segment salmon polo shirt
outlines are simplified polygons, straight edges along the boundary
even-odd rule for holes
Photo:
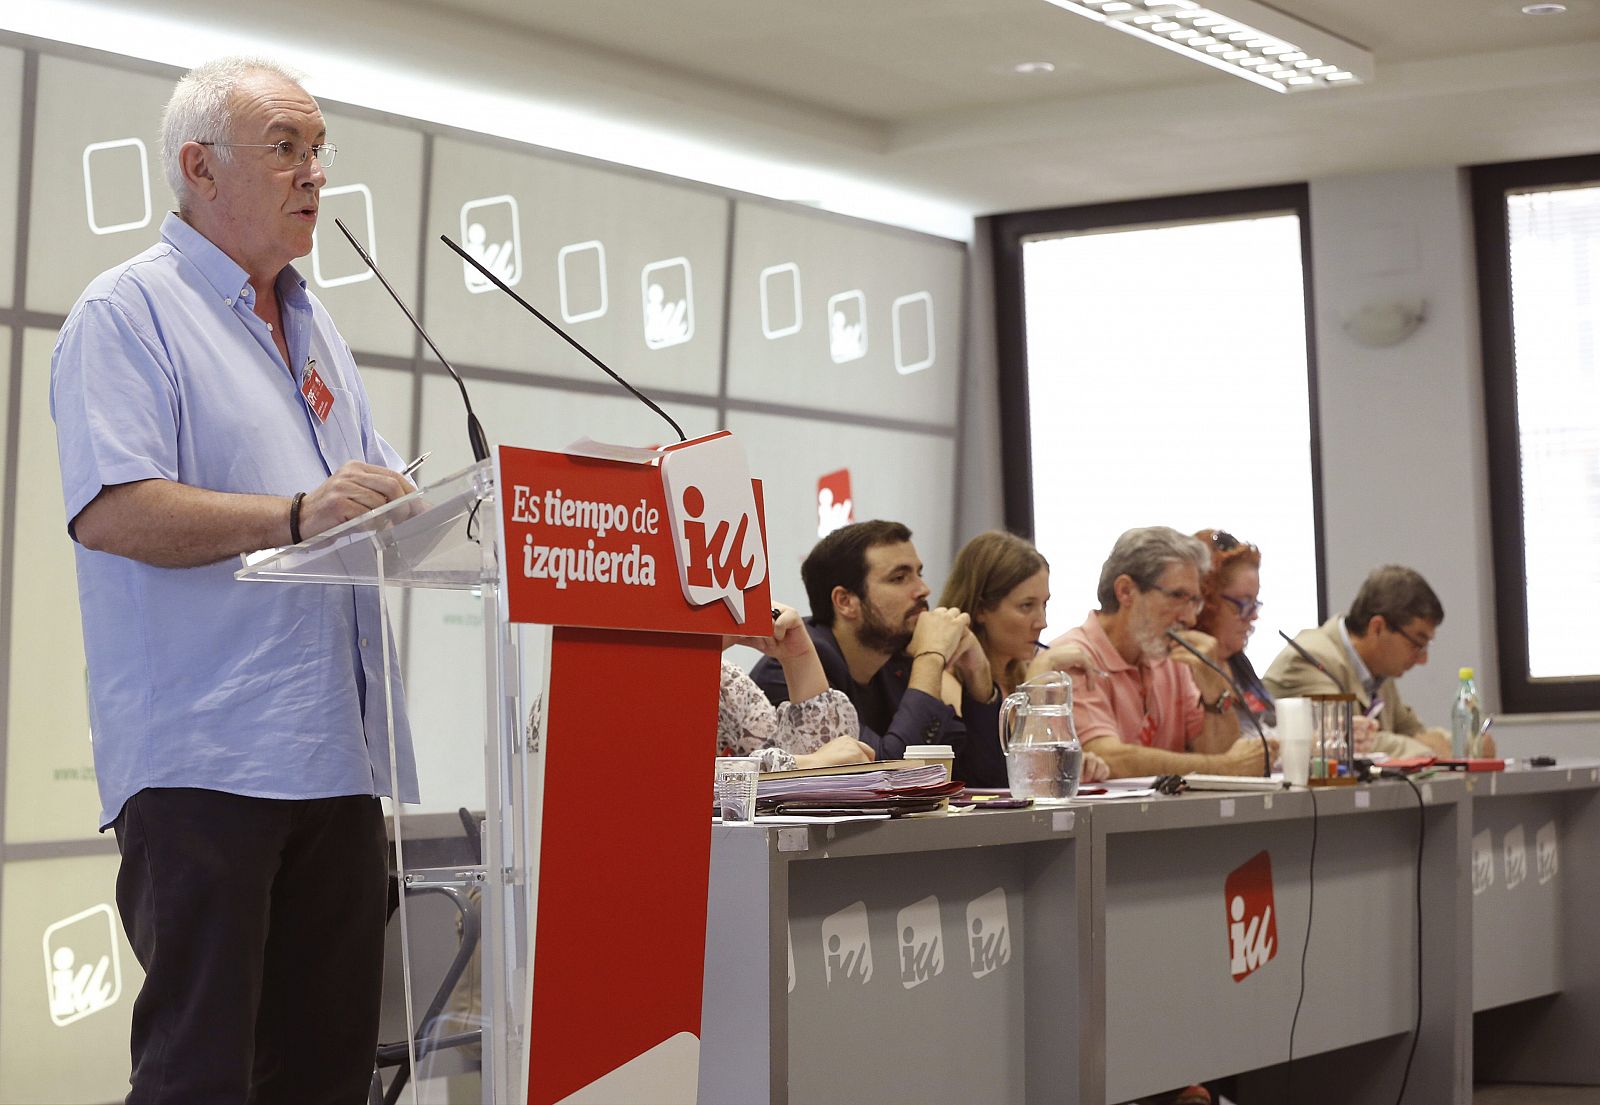
[[[1108,677],[1094,676],[1090,688],[1087,680],[1075,680],[1073,690],[1074,725],[1083,744],[1100,737],[1115,737],[1123,741],[1171,751],[1189,751],[1191,742],[1203,732],[1205,716],[1192,675],[1186,666],[1167,657],[1154,664],[1128,664],[1110,641],[1093,610],[1082,625],[1053,640],[1050,645],[1076,644],[1087,652],[1095,666],[1108,673]]]

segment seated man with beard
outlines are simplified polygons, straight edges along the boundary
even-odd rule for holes
[[[909,529],[900,523],[876,520],[844,526],[817,543],[802,565],[802,576],[813,614],[805,621],[830,685],[846,694],[860,717],[860,740],[871,747],[879,760],[900,758],[908,745],[949,744],[959,752],[966,732],[951,702],[959,702],[962,687],[980,701],[996,694],[985,654],[968,627],[968,614],[949,608],[928,608],[929,591]],[[776,705],[789,696],[780,665],[769,656],[758,663],[750,675]]]
[[[1242,738],[1229,687],[1221,676],[1169,638],[1168,630],[1191,630],[1203,601],[1200,580],[1209,567],[1209,554],[1202,542],[1167,527],[1131,529],[1120,536],[1102,569],[1098,591],[1100,610],[1091,612],[1083,625],[1052,641],[1051,647],[1075,643],[1105,675],[1074,686],[1074,721],[1082,745],[1108,762],[1113,777],[1192,773],[1262,775],[1265,762],[1261,739]],[[1189,632],[1186,637],[1203,651],[1215,651],[1214,639]]]

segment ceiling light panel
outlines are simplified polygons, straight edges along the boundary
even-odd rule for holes
[[[1204,6],[1191,0],[1046,0],[1056,6],[1277,92],[1304,91],[1370,82],[1375,74],[1373,54],[1361,47],[1254,0],[1218,0],[1218,7]],[[1264,68],[1257,54],[1269,56],[1274,63]],[[1240,42],[1254,54],[1233,48]]]

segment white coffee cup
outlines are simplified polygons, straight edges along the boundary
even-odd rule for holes
[[[954,747],[945,743],[938,745],[923,745],[907,746],[902,759],[921,761],[928,764],[942,763],[947,771],[947,778],[953,778]]]

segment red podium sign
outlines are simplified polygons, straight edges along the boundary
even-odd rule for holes
[[[553,629],[545,718],[542,795],[535,795],[540,829],[530,1044],[529,1103],[692,1098],[697,1075],[709,864],[711,779],[722,634],[770,634],[771,613],[760,494],[736,440],[723,432],[659,451],[641,463],[501,447],[498,459],[506,613],[511,622],[551,624]]]
[[[771,622],[763,524],[754,488],[737,441],[726,431],[661,451],[657,463],[646,464],[502,447],[500,461],[508,618],[514,622],[687,633],[752,635],[770,632]]]

